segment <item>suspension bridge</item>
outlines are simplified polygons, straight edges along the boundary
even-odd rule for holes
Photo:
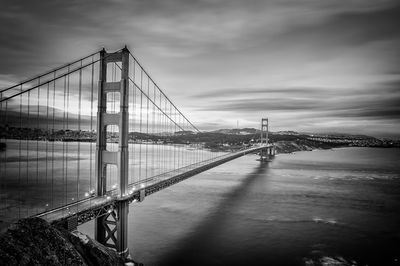
[[[128,255],[127,240],[128,212],[130,203],[143,201],[147,196],[199,173],[249,153],[260,153],[260,160],[269,160],[275,153],[274,145],[268,143],[268,119],[261,119],[261,131],[259,143],[239,149],[229,150],[212,150],[201,138],[201,133],[173,103],[159,87],[130,51],[126,47],[115,52],[99,51],[0,91],[0,221],[5,225],[25,217],[40,217],[52,223],[58,223],[71,231],[87,221],[95,220],[95,238],[101,243],[124,255]]]

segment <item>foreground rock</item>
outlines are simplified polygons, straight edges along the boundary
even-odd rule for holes
[[[13,225],[4,233],[0,237],[0,265],[96,265],[125,265],[124,259],[117,254],[119,253],[105,247],[96,241],[77,231],[71,233],[61,228],[56,228],[40,218],[27,218],[20,221]]]

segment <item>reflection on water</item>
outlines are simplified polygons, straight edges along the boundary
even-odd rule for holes
[[[399,243],[400,237],[400,168],[398,164],[400,151],[393,149],[350,148],[280,155],[271,163],[267,164],[256,161],[257,155],[245,156],[198,175],[146,198],[144,202],[131,205],[129,216],[129,248],[134,258],[148,265],[398,265],[400,257]],[[79,229],[93,235],[93,225],[89,222]]]
[[[7,147],[4,151],[0,151],[0,229],[16,219],[33,215],[78,201],[87,197],[97,188],[95,174],[95,158],[96,144],[84,142],[54,142],[23,140],[7,140]],[[194,149],[187,145],[129,144],[129,183],[138,182],[147,178],[224,154],[220,152],[212,152],[200,149]],[[117,170],[116,166],[108,165],[107,170],[107,190],[116,189],[118,184],[117,177]],[[109,150],[118,150],[117,143],[108,143]]]

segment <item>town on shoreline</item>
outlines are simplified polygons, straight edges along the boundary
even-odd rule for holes
[[[252,128],[246,128],[244,129],[225,129],[214,131],[197,133],[190,131],[185,131],[153,133],[129,132],[129,143],[136,144],[179,145],[186,145],[208,149],[212,151],[235,151],[252,145],[259,142],[259,131]],[[382,147],[387,148],[400,147],[400,141],[385,139],[380,139],[363,135],[335,134],[312,134],[300,133],[292,131],[269,132],[269,141],[276,144],[277,153],[287,153],[301,150],[324,149],[339,147]],[[10,139],[20,140],[74,142],[96,142],[97,135],[95,131],[75,130],[49,130],[38,128],[27,128],[0,126],[0,146],[0,150],[4,150],[6,146],[5,142],[1,140]],[[117,143],[119,137],[118,132],[107,132],[107,141]]]

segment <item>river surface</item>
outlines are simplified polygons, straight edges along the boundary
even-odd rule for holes
[[[128,244],[132,257],[147,266],[152,265],[399,265],[400,255],[400,149],[343,148],[338,149],[278,155],[271,163],[260,163],[255,155],[245,156],[205,172],[148,197],[141,203],[131,204],[129,216],[129,227]],[[93,222],[80,227],[81,231],[93,236]]]

